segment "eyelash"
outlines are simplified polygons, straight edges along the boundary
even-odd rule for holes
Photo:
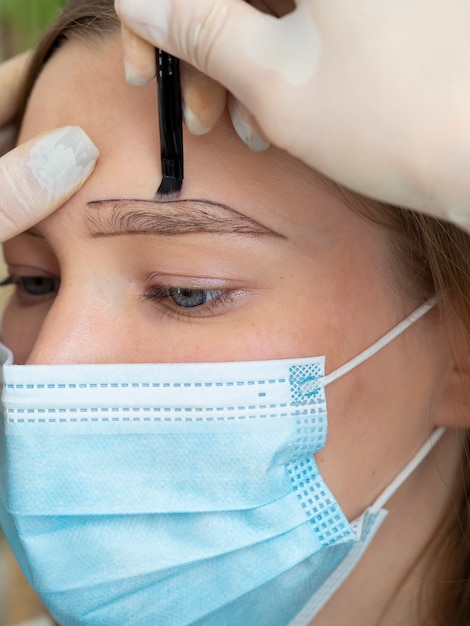
[[[172,287],[164,285],[158,285],[151,289],[143,295],[143,299],[156,303],[162,306],[163,313],[171,317],[181,318],[184,317],[189,318],[210,316],[215,314],[233,300],[234,296],[234,291],[225,289],[204,289],[177,287]],[[203,301],[185,307],[174,300],[179,297],[194,297],[199,293]]]
[[[182,318],[189,318],[210,316],[224,308],[234,298],[234,291],[225,289],[204,289],[177,287],[162,285],[157,285],[142,295],[142,299],[159,304],[162,308],[163,313],[171,317]],[[15,286],[17,295],[25,305],[36,304],[55,296],[58,292],[60,287],[60,279],[46,276],[27,276],[11,274],[0,283],[0,287]],[[177,303],[178,298],[196,299],[194,303],[187,306]]]

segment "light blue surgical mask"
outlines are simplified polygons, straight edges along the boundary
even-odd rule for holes
[[[324,386],[360,364],[428,311],[432,302],[419,309],[383,339],[337,371],[324,376],[325,357],[271,361],[198,364],[52,365],[13,366],[10,352],[2,348],[4,363],[2,369],[5,428],[1,440],[0,522],[26,576],[61,626],[183,626],[191,624],[221,626],[279,626],[308,624],[356,565],[386,516],[384,503],[430,450],[438,432],[378,500],[351,524],[321,477],[313,455],[324,447],[328,429]]]

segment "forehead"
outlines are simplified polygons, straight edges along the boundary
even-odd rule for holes
[[[94,173],[79,193],[84,202],[109,198],[153,198],[161,178],[156,85],[155,81],[143,88],[131,87],[125,83],[120,37],[116,36],[100,41],[69,40],[47,63],[34,88],[22,127],[20,141],[25,141],[42,132],[65,125],[79,125],[86,131],[98,147],[101,155]],[[272,147],[265,153],[253,153],[237,137],[226,112],[213,131],[204,137],[194,137],[184,130],[185,170],[183,197],[198,197],[230,203],[259,219],[286,221],[298,228],[314,221],[315,228],[332,230],[338,211],[344,227],[345,212],[349,213],[342,201],[329,190],[323,179],[295,159]],[[315,204],[325,207],[315,215]]]
[[[73,125],[81,126],[98,146],[101,156],[99,165],[96,171],[98,175],[107,177],[114,172],[113,177],[117,180],[133,175],[134,163],[138,162],[140,166],[148,164],[148,171],[142,171],[142,179],[156,178],[156,168],[158,161],[158,137],[156,124],[151,123],[157,114],[154,94],[151,86],[145,89],[132,89],[124,81],[122,60],[118,37],[101,42],[74,40],[68,42],[56,52],[44,68],[33,90],[22,126],[20,141],[27,140],[41,132],[62,126]]]

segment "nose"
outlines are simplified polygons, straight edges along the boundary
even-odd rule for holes
[[[27,364],[81,364],[126,362],[131,347],[127,345],[130,339],[130,333],[125,331],[124,326],[130,327],[125,323],[125,304],[122,291],[117,284],[97,284],[97,280],[90,280],[85,287],[78,288],[76,285],[63,283],[54,303],[43,322],[35,343],[27,360]]]

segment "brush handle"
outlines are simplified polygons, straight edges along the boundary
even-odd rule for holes
[[[164,178],[182,180],[184,176],[182,127],[183,121],[180,74],[179,59],[157,48],[156,52],[157,66],[157,81],[159,116],[162,174]]]

